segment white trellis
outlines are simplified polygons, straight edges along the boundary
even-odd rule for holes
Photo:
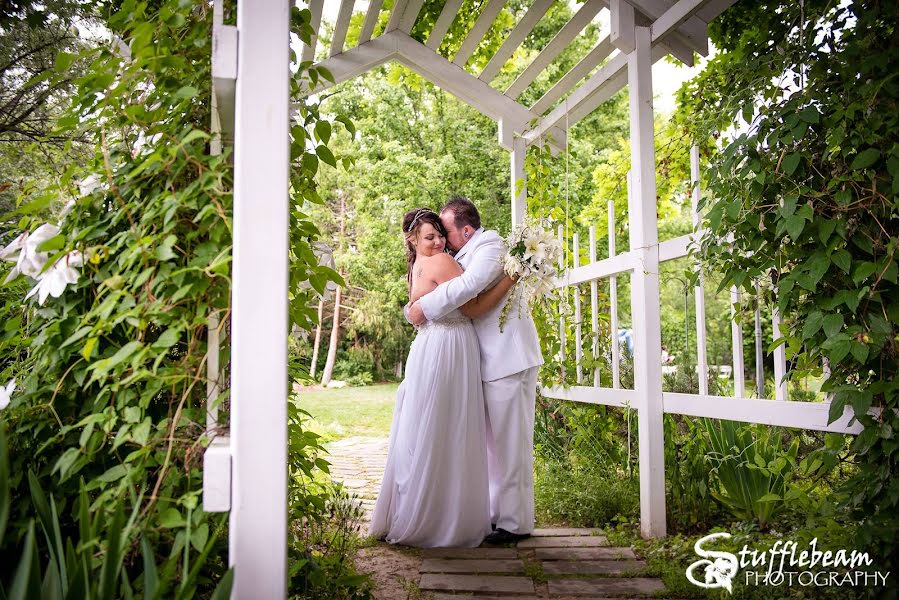
[[[735,0],[588,0],[504,92],[490,86],[497,73],[549,9],[553,0],[535,0],[482,71],[476,75],[463,68],[506,2],[489,0],[454,57],[447,59],[436,52],[463,2],[447,0],[424,45],[409,36],[424,0],[397,0],[383,32],[375,32],[383,0],[369,0],[358,45],[346,49],[346,32],[355,7],[354,0],[326,0],[339,3],[331,46],[322,62],[339,84],[388,61],[397,61],[498,122],[499,143],[511,153],[511,220],[519,223],[525,216],[524,156],[528,146],[546,140],[560,150],[566,142],[563,126],[576,124],[626,85],[630,95],[631,175],[628,182],[630,250],[618,253],[614,238],[614,210],[609,203],[609,258],[596,260],[596,227],[589,228],[589,263],[575,263],[559,287],[575,287],[577,302],[575,336],[582,341],[580,286],[589,283],[592,340],[598,333],[597,283],[608,278],[611,292],[612,387],[602,387],[598,371],[585,379],[579,342],[575,354],[577,380],[572,387],[541,390],[546,397],[637,409],[642,535],[665,536],[665,510],[663,413],[670,413],[847,433],[859,432],[848,407],[841,418],[828,426],[829,403],[790,403],[786,397],[784,348],[775,352],[776,397],[772,400],[745,397],[741,326],[732,325],[735,398],[708,395],[704,295],[702,283],[695,290],[699,395],[662,392],[659,264],[687,256],[693,235],[658,242],[652,94],[652,63],[669,54],[690,65],[695,53],[708,54],[707,25]],[[233,143],[235,163],[233,287],[230,433],[208,448],[204,464],[204,508],[230,512],[230,562],[235,568],[234,598],[282,598],[286,592],[287,367],[286,363],[287,315],[288,144],[289,118],[288,78],[289,3],[285,0],[244,0],[238,3],[236,27],[223,25],[219,0],[213,33],[213,81],[216,114],[225,144]],[[610,10],[611,31],[532,106],[526,108],[516,99],[601,10]],[[630,276],[634,339],[634,389],[621,389],[617,345],[617,276]],[[695,207],[699,197],[699,153],[692,149],[694,224],[700,223]],[[325,0],[308,0],[313,27],[318,33]],[[302,60],[314,60],[318,34],[301,52]],[[319,93],[330,83],[305,91]]]

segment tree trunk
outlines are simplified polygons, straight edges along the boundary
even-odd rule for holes
[[[322,297],[319,302],[318,309],[318,321],[315,334],[312,360],[310,370],[310,378],[314,380],[316,375],[317,363],[319,352],[321,339],[324,302],[324,298]]]
[[[335,302],[333,320],[328,353],[322,377],[321,386],[327,386],[330,382],[332,377],[333,371],[339,339],[340,319],[341,287],[337,287],[335,295]]]

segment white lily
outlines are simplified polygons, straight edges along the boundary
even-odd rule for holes
[[[17,386],[14,378],[8,382],[6,386],[0,386],[0,410],[5,409],[9,405],[11,400],[11,396]]]
[[[51,267],[38,277],[38,282],[26,296],[26,300],[37,293],[39,305],[43,306],[48,296],[59,298],[64,292],[68,285],[77,283],[79,276],[78,272],[74,267],[83,265],[83,255],[77,251],[72,251],[60,259]]]
[[[34,232],[22,234],[18,237],[0,253],[0,257],[10,261],[15,261],[16,265],[11,271],[6,280],[8,282],[16,278],[20,273],[36,279],[41,272],[49,256],[49,252],[39,252],[38,247],[44,242],[58,235],[59,229],[56,225],[44,224],[37,228]]]

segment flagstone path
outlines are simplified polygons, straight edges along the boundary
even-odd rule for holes
[[[359,568],[371,573],[376,584],[375,598],[386,600],[404,600],[408,598],[432,598],[436,600],[534,599],[541,598],[564,600],[646,598],[666,590],[660,579],[643,575],[647,566],[627,547],[611,547],[601,530],[576,528],[537,529],[531,538],[521,541],[514,547],[484,547],[465,549],[397,549],[384,544],[360,550]],[[335,480],[342,481],[349,492],[357,495],[368,517],[377,497],[386,460],[387,438],[354,437],[327,444],[332,474]]]

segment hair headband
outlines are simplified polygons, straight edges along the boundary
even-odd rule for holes
[[[428,209],[419,209],[416,213],[412,221],[408,227],[405,232],[410,233],[414,228],[418,220],[424,215],[431,212],[433,212]]]

